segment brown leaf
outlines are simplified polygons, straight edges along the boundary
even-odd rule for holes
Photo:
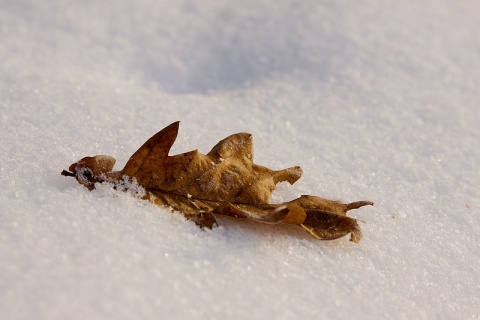
[[[144,199],[159,205],[169,207],[179,212],[202,227],[212,228],[216,224],[215,215],[225,215],[238,218],[246,218],[265,223],[275,223],[282,222],[300,225],[315,238],[326,240],[335,239],[351,233],[351,241],[360,242],[362,235],[356,219],[347,217],[347,211],[374,204],[369,201],[362,201],[346,204],[313,196],[304,196],[288,202],[277,204],[270,204],[271,193],[279,182],[286,181],[292,184],[302,176],[301,167],[293,167],[282,170],[273,170],[253,163],[253,139],[249,133],[237,133],[222,140],[206,155],[196,150],[169,157],[169,152],[176,139],[180,122],[174,122],[147,140],[130,158],[122,171],[112,171],[116,159],[109,156],[101,155],[83,158],[69,167],[70,172],[63,170],[62,175],[76,177],[77,181],[91,190],[95,188],[95,183],[105,182],[118,183],[126,180],[135,181],[146,190]]]

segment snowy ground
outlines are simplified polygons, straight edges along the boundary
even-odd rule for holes
[[[480,36],[479,2],[475,1],[272,1],[158,1],[150,0],[68,1],[0,0],[0,186],[0,319],[456,319],[480,318],[480,147]],[[286,201],[305,193],[343,201],[372,200],[375,204],[352,213],[363,222],[364,240],[356,246],[345,238],[329,242],[317,241],[295,226],[273,226],[222,218],[220,228],[205,232],[176,214],[104,187],[89,193],[72,179],[60,176],[61,170],[85,155],[108,154],[117,158],[117,169],[151,135],[177,119],[182,122],[174,153],[196,149],[206,153],[220,138],[242,130],[254,134],[256,162],[273,168],[301,165],[305,176],[293,186],[282,184],[274,194],[274,201]]]

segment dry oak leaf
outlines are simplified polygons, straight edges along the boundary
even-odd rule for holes
[[[112,156],[101,155],[86,157],[71,165],[68,171],[63,170],[62,175],[75,177],[78,182],[90,190],[94,189],[96,183],[109,182],[116,186],[126,181],[134,181],[145,190],[143,198],[160,206],[165,206],[182,213],[187,219],[192,220],[202,227],[212,228],[216,223],[215,215],[225,215],[238,218],[248,218],[259,222],[270,223],[282,222],[300,225],[313,237],[324,240],[336,239],[351,233],[351,241],[358,243],[363,236],[356,220],[347,216],[347,211],[374,204],[369,201],[360,201],[347,204],[318,197],[305,195],[288,202],[276,204],[270,204],[271,193],[279,182],[286,181],[292,184],[302,176],[301,167],[293,167],[282,170],[273,170],[253,163],[253,142],[252,135],[247,133],[237,133],[222,140],[206,155],[196,150],[172,156],[168,154],[177,136],[179,125],[178,120],[160,131],[143,144],[129,159],[122,171],[112,171],[116,160]]]

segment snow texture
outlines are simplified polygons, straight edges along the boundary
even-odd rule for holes
[[[471,0],[381,1],[212,0],[198,1],[108,0],[102,1],[0,0],[0,187],[0,319],[474,319],[480,318],[480,92],[480,36],[479,2]],[[305,193],[343,201],[372,200],[376,204],[351,213],[363,222],[364,239],[358,246],[345,239],[319,242],[295,226],[265,224],[219,217],[221,227],[205,232],[176,214],[104,185],[91,192],[59,173],[84,155],[107,154],[117,158],[116,169],[121,169],[131,154],[150,136],[177,119],[182,123],[173,154],[197,148],[204,153],[226,135],[242,131],[254,134],[256,163],[278,169],[300,164],[305,176],[294,185],[280,184],[272,201],[287,201]]]

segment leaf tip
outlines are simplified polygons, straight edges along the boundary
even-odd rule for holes
[[[356,201],[358,202],[354,202],[347,204],[346,205],[346,211],[352,210],[353,209],[357,209],[361,207],[369,205],[373,206],[375,204],[371,201]]]

